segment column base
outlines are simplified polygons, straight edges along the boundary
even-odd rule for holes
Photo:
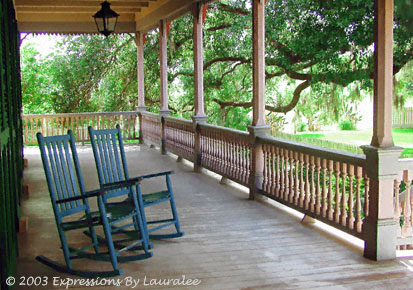
[[[251,136],[255,137],[264,136],[269,134],[271,130],[271,126],[265,125],[261,126],[248,126],[248,131],[249,131]]]
[[[194,137],[194,161],[195,159],[194,166],[194,172],[200,173],[202,170],[201,162],[202,158],[202,154],[200,151],[200,136],[198,128],[197,130],[197,125],[200,124],[205,124],[207,120],[208,116],[204,115],[200,115],[202,116],[192,116],[194,132],[195,132]]]
[[[206,122],[208,118],[208,116],[204,115],[202,116],[193,116],[191,117],[193,121],[193,122],[197,124],[198,123],[206,123]]]
[[[391,176],[397,174],[399,166],[398,159],[401,155],[403,148],[394,146],[395,147],[388,147],[384,148],[376,147],[369,145],[361,146],[363,151],[366,156],[367,163],[366,170],[367,168],[367,173],[370,178],[375,177]],[[380,164],[382,166],[376,166]]]
[[[255,200],[258,195],[259,194],[262,187],[262,185],[264,177],[263,173],[256,173],[253,175],[251,175],[249,183],[250,184],[249,199],[251,200]]]
[[[162,130],[161,137],[161,154],[164,155],[167,153],[166,147],[165,130],[164,122],[163,117],[169,117],[171,112],[171,110],[160,110],[159,112],[159,116],[161,120],[161,125],[162,127],[161,132]]]
[[[138,106],[137,111],[138,112],[146,112],[147,110],[147,106]]]
[[[393,219],[379,220],[376,221],[367,219],[363,226],[363,231],[365,234],[365,241],[364,256],[369,259],[377,261],[390,260],[396,258],[396,246],[397,224],[396,220]]]
[[[170,116],[171,110],[159,110],[159,114],[161,117],[165,117]]]

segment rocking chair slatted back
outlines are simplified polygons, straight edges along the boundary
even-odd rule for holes
[[[44,167],[48,186],[54,210],[57,218],[62,218],[69,215],[86,210],[89,208],[87,199],[77,200],[73,200],[65,202],[58,201],[82,195],[85,191],[85,189],[76,150],[74,146],[74,140],[69,140],[74,137],[72,134],[60,136],[43,137],[40,133],[37,136],[41,151],[42,160]]]
[[[92,145],[96,150],[95,158],[98,174],[100,184],[106,184],[125,180],[129,179],[129,176],[126,161],[122,142],[118,145],[117,139],[121,134],[120,128],[118,125],[115,129],[109,129],[94,131],[90,134]],[[105,197],[105,199],[114,197],[125,194],[130,189],[124,188],[108,193]]]

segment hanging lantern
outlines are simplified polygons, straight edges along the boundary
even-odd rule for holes
[[[105,1],[101,3],[101,10],[100,10],[93,16],[95,20],[96,25],[99,32],[106,36],[107,36],[114,32],[119,14],[118,14],[114,11],[110,9],[110,3],[106,1]]]

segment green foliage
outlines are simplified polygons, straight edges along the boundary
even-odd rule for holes
[[[307,123],[308,129],[313,130],[332,122],[357,119],[357,116],[345,116],[350,111],[357,112],[357,103],[371,92],[373,65],[373,1],[346,0],[339,1],[270,0],[266,3],[266,99],[268,109],[275,113],[283,113],[295,109],[298,123]],[[25,68],[23,72],[25,104],[25,112],[76,112],[94,110],[104,111],[135,110],[137,105],[136,62],[136,47],[133,35],[115,35],[105,38],[98,36],[83,35],[79,36],[68,36],[60,40],[57,48],[49,59],[29,58],[37,52],[23,49]],[[211,123],[244,129],[251,123],[252,77],[252,9],[250,1],[225,0],[213,2],[209,6],[204,27],[204,87],[205,109]],[[189,118],[194,110],[192,16],[188,14],[175,20],[171,24],[168,39],[168,56],[169,104],[174,116]],[[145,53],[145,96],[148,107],[155,112],[159,109],[160,81],[159,76],[159,33],[156,29],[146,34]],[[406,0],[396,1],[394,54],[395,72],[399,71],[411,58],[412,37],[413,33],[408,27],[413,16],[407,12]],[[406,90],[411,91],[411,65],[398,74],[400,89],[399,95],[406,96]],[[351,109],[345,104],[352,104]]]
[[[339,129],[344,131],[348,131],[355,130],[356,128],[354,124],[354,123],[349,120],[344,120],[339,123]]]

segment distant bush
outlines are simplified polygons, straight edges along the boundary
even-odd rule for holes
[[[306,124],[302,122],[296,125],[298,126],[296,128],[297,132],[302,132],[306,131],[307,127],[307,124]]]
[[[340,130],[347,131],[351,130],[355,130],[356,128],[355,124],[351,121],[349,120],[345,120],[341,122],[340,121],[339,126]]]

